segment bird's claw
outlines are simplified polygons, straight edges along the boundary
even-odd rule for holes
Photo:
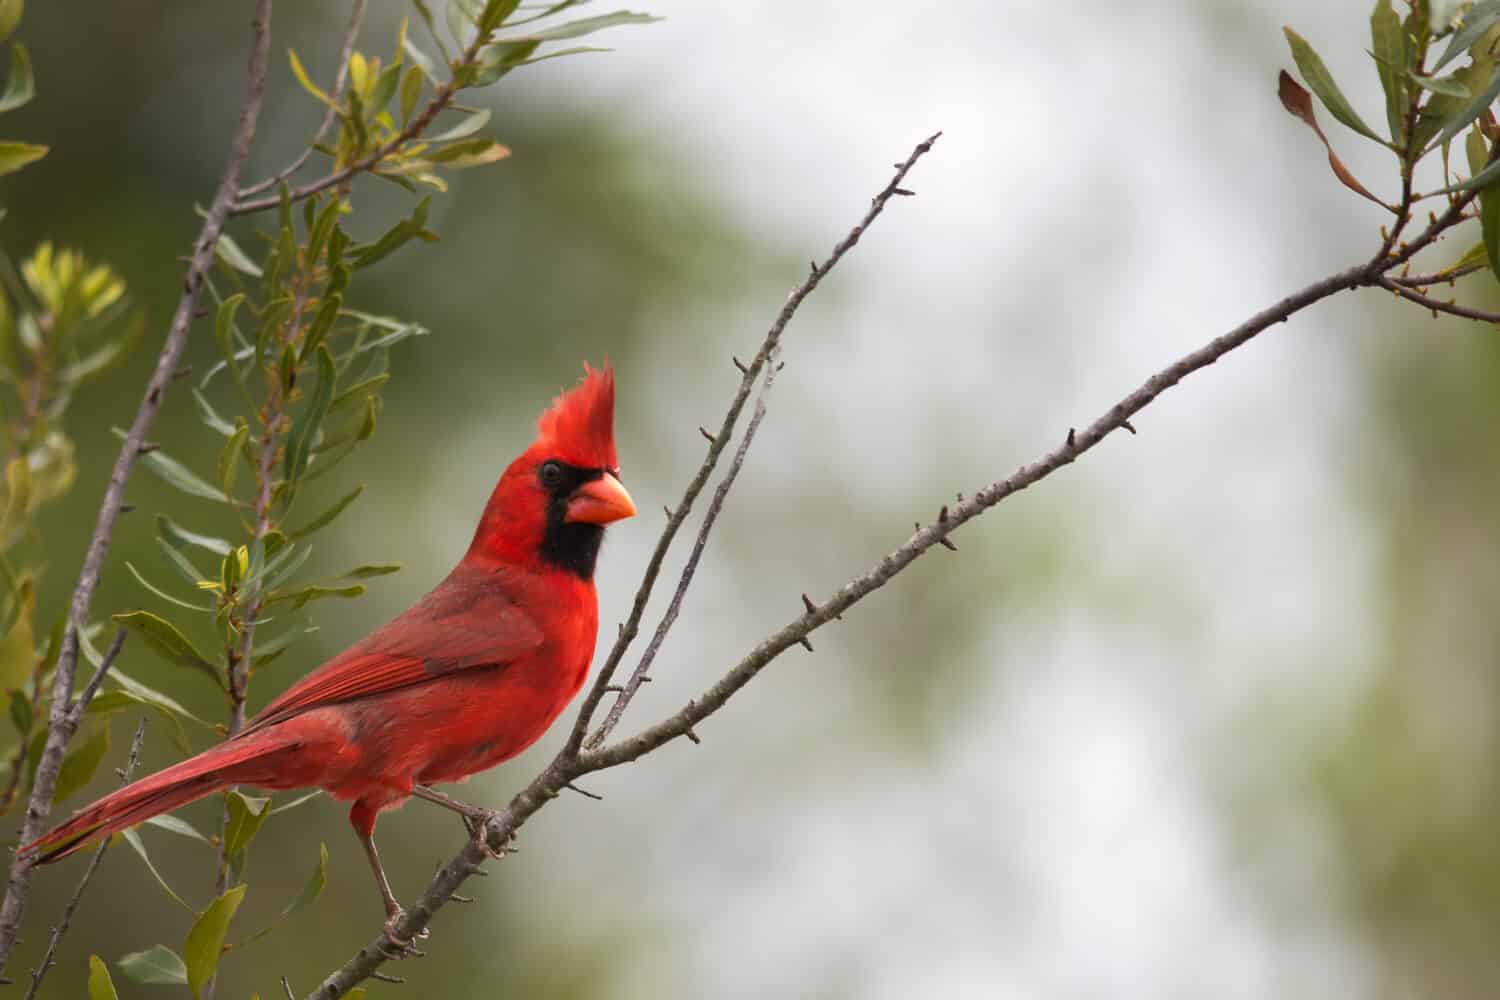
[[[463,815],[462,820],[470,835],[472,842],[489,857],[497,860],[502,858],[507,851],[504,847],[498,850],[491,847],[488,840],[487,831],[488,823],[499,815],[498,811],[490,810],[485,810],[474,815]]]
[[[403,910],[397,909],[388,918],[383,927],[386,946],[384,950],[387,956],[393,960],[409,957],[425,957],[425,953],[418,949],[415,942],[430,937],[430,932],[425,928],[421,929],[411,938],[401,938],[395,929],[398,922],[405,914]]]

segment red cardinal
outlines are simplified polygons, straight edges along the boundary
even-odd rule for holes
[[[387,936],[401,912],[383,870],[372,835],[378,814],[416,795],[460,812],[476,837],[487,814],[425,786],[461,780],[513,757],[539,738],[583,685],[595,648],[598,606],[592,578],[605,524],[634,515],[636,507],[620,482],[613,436],[613,374],[586,368],[586,377],[540,416],[538,438],[503,474],[487,503],[469,550],[448,577],[405,613],[315,670],[268,705],[240,734],[204,752],[106,796],[21,850],[41,865],[60,859],[94,841],[230,786],[243,784],[276,790],[316,787],[353,804],[349,818],[369,857],[387,913]]]

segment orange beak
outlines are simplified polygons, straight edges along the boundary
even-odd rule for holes
[[[600,478],[583,484],[570,496],[564,518],[566,522],[590,523],[603,525],[636,515],[636,508],[629,494],[615,476],[606,472]]]

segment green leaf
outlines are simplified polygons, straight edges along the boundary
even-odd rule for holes
[[[1407,79],[1416,85],[1435,94],[1467,102],[1473,96],[1467,84],[1456,75],[1439,78],[1424,76],[1408,71]]]
[[[110,728],[107,718],[89,720],[81,727],[79,737],[75,737],[74,747],[65,758],[57,780],[54,798],[55,803],[63,802],[86,784],[92,778],[110,745]]]
[[[128,559],[126,565],[128,570],[143,587],[160,598],[178,606],[198,612],[213,613],[215,608],[209,605],[200,605],[180,599],[157,587],[148,580],[144,576]]]
[[[234,947],[242,947],[267,935],[283,922],[286,918],[314,902],[319,897],[326,886],[326,870],[328,855],[326,843],[320,843],[320,856],[317,865],[297,897],[284,907],[273,922],[243,941],[237,943]]]
[[[196,917],[198,912],[171,888],[152,861],[136,828],[131,828],[121,832],[120,836],[127,842],[142,860],[149,872],[168,897]],[[118,963],[127,975],[139,982],[163,982],[182,983],[186,981],[185,977],[173,979],[138,979],[127,965],[127,960],[136,956],[125,956]],[[180,959],[163,946],[157,945],[148,952],[137,953],[137,956],[152,954],[158,951],[165,952],[180,966]],[[171,961],[166,961],[166,968],[171,969]],[[157,955],[158,960],[164,956]]]
[[[35,95],[34,79],[30,60],[26,49],[20,42],[12,45],[12,57],[4,90],[0,92],[0,113],[7,112],[23,106],[31,101]]]
[[[530,57],[542,43],[535,38],[500,41],[487,46],[479,52],[469,85],[475,87],[483,87],[492,84]]]
[[[316,626],[294,628],[275,638],[264,643],[256,642],[253,653],[253,664],[258,667],[271,662],[283,652],[297,641],[319,630]]]
[[[338,393],[331,404],[330,413],[336,412],[346,406],[356,401],[362,394],[375,392],[390,380],[390,374],[386,371],[368,378],[364,379],[352,386]]]
[[[284,601],[291,601],[294,611],[315,600],[334,597],[348,599],[356,598],[363,595],[367,589],[362,585],[357,584],[343,587],[330,587],[319,585],[307,585],[296,589],[272,591],[264,602],[268,605]]]
[[[225,502],[229,499],[225,493],[202,479],[158,448],[141,454],[139,459],[149,471],[168,484],[189,495]],[[113,428],[115,434],[123,441],[128,437],[121,428]]]
[[[229,542],[223,539],[189,531],[176,523],[165,514],[157,514],[156,523],[159,536],[177,548],[189,545],[205,549],[221,557],[228,555],[232,548]]]
[[[81,385],[111,370],[126,358],[140,340],[145,328],[145,311],[135,312],[124,334],[104,344],[94,351],[64,366],[58,376],[61,381],[72,386]]]
[[[29,577],[21,582],[17,605],[17,617],[0,642],[0,692],[20,690],[29,682],[37,665],[36,641],[33,622],[35,602],[34,589]]]
[[[17,171],[47,155],[49,146],[15,141],[0,141],[0,177]]]
[[[221,956],[228,927],[245,896],[246,885],[239,885],[227,891],[212,903],[194,925],[186,938],[183,954],[186,966],[187,982],[195,998],[199,996],[205,984],[213,977]]]
[[[220,487],[227,496],[232,496],[240,461],[241,452],[248,440],[249,426],[238,416],[235,431],[226,441],[218,457],[217,474]]]
[[[1438,71],[1471,48],[1490,27],[1500,21],[1500,0],[1482,0],[1468,10],[1463,19],[1462,27],[1453,37],[1443,54],[1434,67],[1434,72]]]
[[[465,169],[498,161],[510,156],[510,149],[487,137],[482,137],[468,140],[464,140],[428,153],[430,161],[441,164],[449,169]]]
[[[436,65],[432,59],[409,39],[403,41],[403,47],[406,54],[425,77],[435,85],[439,83]]]
[[[394,564],[378,564],[362,565],[339,575],[340,579],[364,579],[397,573],[402,569],[402,564],[396,563]]]
[[[1344,96],[1320,57],[1302,37],[1288,27],[1284,31],[1297,66],[1308,86],[1319,98],[1331,114],[1347,127],[1377,142],[1385,144],[1384,140],[1366,125]]]
[[[427,141],[436,144],[452,141],[471,136],[484,127],[490,119],[492,112],[487,108],[481,108],[466,116],[464,120],[457,125],[439,135],[433,136]]]
[[[325,527],[335,519],[360,496],[365,487],[361,484],[347,494],[342,497],[327,509],[299,528],[290,531],[288,538],[295,539],[305,537]]]
[[[229,791],[226,796],[229,818],[225,833],[226,855],[232,857],[245,851],[253,840],[268,815],[269,797],[251,797],[237,791]]]
[[[162,814],[146,819],[144,823],[211,846],[213,842],[184,820],[170,814]]]
[[[165,619],[144,610],[115,614],[113,620],[125,627],[137,632],[154,651],[172,663],[193,668],[204,673],[221,687],[223,683],[215,666],[197,650],[182,632]]]
[[[242,273],[259,278],[263,276],[263,272],[227,233],[221,233],[215,248],[216,257],[227,266]]]
[[[417,63],[407,69],[400,83],[399,92],[400,121],[403,126],[409,121],[420,98],[423,87],[424,68]],[[408,51],[411,43],[407,43]]]
[[[519,0],[488,0],[483,9],[478,19],[478,27],[481,32],[493,31],[504,23],[519,6]]]
[[[598,31],[617,26],[633,24],[646,24],[662,20],[662,18],[651,15],[622,10],[607,14],[579,19],[539,31],[529,32],[524,36],[527,40],[552,41],[581,37]]]
[[[166,540],[158,537],[157,541],[160,549],[174,568],[186,583],[197,589],[208,577],[197,568],[185,555]]]
[[[285,462],[285,478],[294,484],[305,470],[311,453],[312,443],[329,409],[337,382],[337,372],[330,352],[324,344],[317,350],[318,383],[311,399],[294,421],[287,439]]]
[[[338,109],[339,105],[326,93],[312,82],[295,51],[296,50],[288,48],[288,54],[291,70],[298,81],[307,92],[322,103],[332,108]]]
[[[137,983],[152,985],[187,985],[186,966],[178,955],[165,946],[158,944],[147,950],[125,955],[116,963],[127,977]]]
[[[305,363],[321,343],[338,318],[342,304],[342,296],[338,294],[331,294],[324,299],[311,324],[307,328],[299,360]]]
[[[0,42],[9,37],[15,30],[23,16],[24,8],[24,0],[0,0]]]
[[[1484,113],[1500,94],[1500,71],[1496,71],[1485,89],[1461,108],[1449,118],[1435,140],[1427,147],[1427,151],[1445,144]]]
[[[304,794],[284,804],[274,807],[269,813],[273,816],[291,810],[318,798],[324,794],[321,790],[315,790]]]
[[[11,692],[9,702],[10,716],[18,734],[24,738],[30,733],[34,718],[32,706],[29,698],[23,690],[17,689]]]
[[[1377,71],[1386,100],[1387,119],[1391,137],[1398,145],[1404,141],[1404,118],[1407,104],[1406,81],[1409,60],[1405,34],[1400,18],[1391,6],[1390,0],[1377,0],[1371,19],[1371,38]]]
[[[89,974],[87,982],[87,987],[89,1000],[118,1000],[118,996],[106,965],[97,954],[90,954],[89,959]]]
[[[164,945],[158,944],[147,950],[125,955],[116,963],[124,974],[134,982],[152,985],[187,985],[187,969],[181,958]]]
[[[419,202],[410,218],[402,220],[385,233],[373,244],[362,249],[353,259],[353,267],[358,268],[368,267],[392,253],[424,231],[432,196],[426,196]]]
[[[192,388],[191,392],[201,421],[209,428],[226,437],[234,433],[235,427],[232,423],[219,416],[202,392],[196,388]]]
[[[367,121],[373,121],[386,107],[396,92],[401,76],[401,65],[393,63],[382,70],[370,92],[366,104]]]

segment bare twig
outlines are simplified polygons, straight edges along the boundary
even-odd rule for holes
[[[1426,288],[1435,284],[1454,284],[1458,279],[1486,269],[1487,265],[1483,263],[1475,263],[1440,272],[1426,274],[1390,276],[1390,280],[1405,287]]]
[[[1399,296],[1436,313],[1445,313],[1472,320],[1493,324],[1500,324],[1500,314],[1476,309],[1451,302],[1445,302],[1431,297],[1403,284],[1382,276],[1378,284]]]
[[[619,663],[638,634],[641,619],[670,546],[711,475],[722,452],[728,446],[744,406],[761,371],[778,344],[785,329],[798,308],[876,220],[916,162],[930,151],[942,132],[936,133],[917,145],[905,161],[896,165],[894,177],[873,199],[863,218],[834,248],[822,265],[814,263],[807,278],[793,290],[764,338],[760,349],[747,367],[734,359],[743,376],[717,433],[710,436],[708,451],[677,505],[668,511],[668,520],[649,559],[630,612],[578,713],[564,752],[574,753],[581,747],[596,708],[611,685]]]
[[[275,175],[240,190],[237,195],[237,200],[247,199],[275,187],[301,169],[311,157],[315,146],[323,141],[336,116],[334,107],[330,105],[325,107],[324,115],[313,137],[298,157]],[[367,0],[354,0],[350,18],[341,49],[333,87],[330,92],[335,98],[343,92],[354,47],[367,8]]]
[[[257,0],[254,22],[255,41],[249,63],[247,95],[241,111],[224,172],[201,228],[184,281],[183,289],[155,369],[114,466],[70,604],[68,618],[54,675],[47,740],[37,770],[20,835],[22,843],[35,839],[45,828],[65,750],[69,709],[79,652],[78,629],[83,628],[120,509],[127,481],[164,396],[178,368],[200,292],[238,186],[240,174],[253,140],[264,93],[270,33],[271,0]],[[29,888],[32,864],[17,861],[12,867],[4,901],[0,906],[0,972],[12,952]]]
[[[753,439],[766,412],[766,401],[778,370],[777,349],[773,347],[767,358],[764,380],[748,425],[726,473],[716,488],[669,605],[626,685],[618,694],[603,722],[587,741],[586,746],[593,749],[601,746],[618,724],[623,713],[643,683],[668,633],[675,623],[704,551],[710,534],[739,473]]]
[[[122,627],[118,631],[103,655],[96,671],[85,687],[81,695],[74,703],[70,725],[76,728],[88,706],[97,693],[107,673],[119,655],[128,636],[128,631]]]
[[[47,973],[54,964],[57,950],[62,938],[69,928],[71,920],[90,881],[99,867],[110,842],[107,837],[95,850],[88,866],[67,905],[58,923],[53,929],[47,948],[40,963],[31,974],[31,982],[24,1000],[32,1000]],[[120,774],[122,786],[127,783],[138,762],[145,731],[146,721],[144,715],[138,723],[125,766]],[[118,652],[118,640],[113,649]]]

